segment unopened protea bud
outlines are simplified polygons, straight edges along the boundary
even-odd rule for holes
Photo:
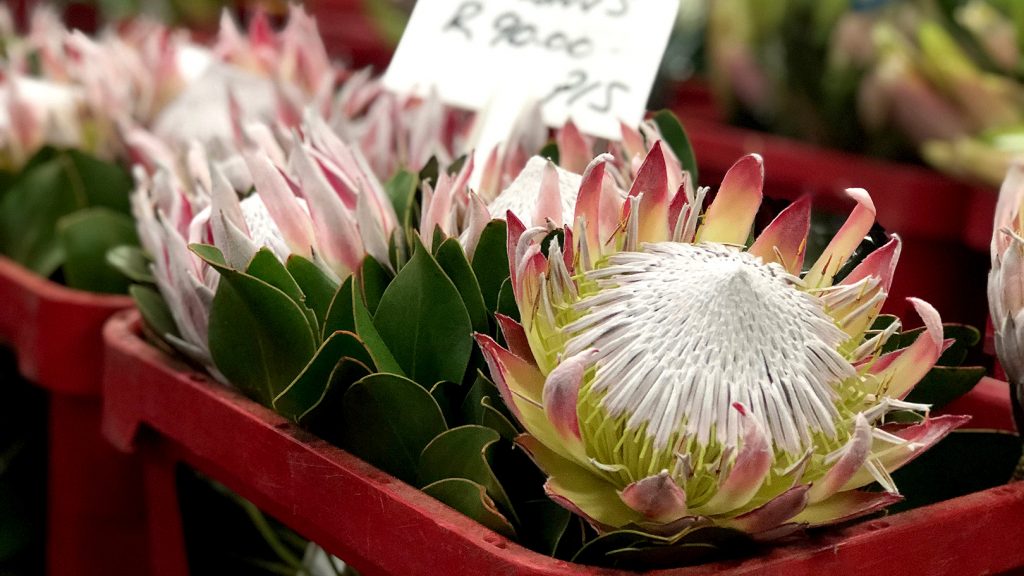
[[[993,323],[996,353],[1009,381],[1015,419],[1018,429],[1024,428],[1024,410],[1021,405],[1024,400],[1024,165],[1015,162],[1010,168],[1001,188],[996,209],[991,250],[991,265],[988,284],[988,296],[991,318]],[[1014,475],[1018,479],[1024,478],[1024,459]]]

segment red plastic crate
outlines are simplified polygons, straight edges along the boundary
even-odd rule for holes
[[[689,115],[684,105],[679,112],[694,147],[701,172],[702,184],[717,184],[731,165],[744,154],[758,152],[765,160],[765,196],[792,199],[805,194],[813,194],[815,207],[845,214],[853,204],[843,191],[849,187],[865,188],[869,191],[877,209],[877,219],[889,232],[898,233],[903,241],[903,250],[886,310],[911,320],[915,318],[905,301],[906,296],[920,297],[934,305],[946,320],[982,326],[987,314],[985,287],[988,267],[987,245],[991,233],[996,191],[963,183],[922,166],[895,163],[818,147],[786,138],[736,127],[707,119],[706,115]]]
[[[628,572],[575,565],[536,554],[485,528],[397,479],[292,425],[282,417],[170,359],[140,338],[137,312],[117,314],[105,327],[106,352],[104,432],[118,448],[141,452],[146,462],[155,573],[179,576],[187,573],[173,482],[174,465],[182,461],[232,489],[295,530],[349,562],[363,574],[437,575],[448,574],[624,575]],[[861,572],[875,576],[915,574],[948,575],[992,574],[1024,565],[1024,483],[1017,483],[824,533],[753,559],[654,572],[649,574],[687,576],[774,574],[790,576]],[[978,426],[1012,429],[1006,383],[988,379],[951,409],[973,412]]]
[[[6,258],[0,257],[0,339],[15,349],[21,374],[50,393],[47,546],[48,574],[73,576],[145,573],[145,540],[141,537],[145,523],[141,484],[141,468],[137,462],[110,447],[100,435],[102,347],[101,331],[104,321],[117,311],[131,306],[131,300],[123,296],[99,295],[73,290],[41,278]]]

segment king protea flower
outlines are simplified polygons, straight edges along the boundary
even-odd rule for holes
[[[244,270],[259,248],[267,247],[283,261],[293,253],[314,261],[326,274],[340,281],[349,276],[369,253],[388,266],[388,242],[398,221],[386,194],[357,151],[342,143],[319,118],[310,113],[302,127],[302,138],[282,146],[267,136],[235,156],[222,159],[213,158],[197,143],[176,157],[141,133],[130,137],[152,154],[146,163],[136,165],[137,189],[132,198],[141,244],[153,257],[154,278],[179,330],[180,337],[161,335],[185,354],[214,371],[207,340],[209,311],[219,274],[189,250],[190,243],[212,244],[221,250],[229,266]],[[254,136],[269,134],[269,128],[250,125],[246,130]]]
[[[988,284],[988,297],[997,355],[1010,384],[1014,415],[1019,430],[1024,426],[1024,413],[1021,402],[1024,397],[1024,322],[1024,219],[1024,165],[1015,162],[1010,168],[1001,188],[995,214],[993,237],[991,243],[991,267]],[[1024,477],[1024,466],[1019,466],[1014,476],[1019,479]]]
[[[898,321],[882,330],[872,328],[891,284],[901,245],[897,237],[867,257],[840,281],[835,277],[874,222],[874,206],[865,190],[848,190],[858,205],[820,257],[802,272],[811,209],[807,198],[791,204],[747,247],[762,191],[763,168],[760,156],[745,156],[729,171],[708,210],[701,210],[706,189],[674,188],[660,141],[643,160],[626,198],[610,207],[602,190],[608,156],[596,158],[582,176],[572,227],[561,228],[562,241],[541,242],[560,229],[553,226],[525,227],[515,215],[508,213],[510,273],[522,323],[500,316],[508,350],[483,334],[476,336],[505,401],[527,431],[517,440],[549,477],[545,489],[553,500],[586,518],[599,532],[627,527],[657,534],[675,534],[690,527],[712,523],[769,538],[874,512],[901,498],[890,475],[969,418],[961,416],[928,417],[928,406],[902,400],[936,361],[946,346],[938,313],[924,301],[910,300],[926,324],[923,334],[909,347],[883,355],[882,346],[899,328]],[[895,409],[920,412],[922,421],[913,425],[888,424],[884,416]],[[856,490],[877,481],[882,492]]]

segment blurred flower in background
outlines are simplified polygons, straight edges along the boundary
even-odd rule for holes
[[[766,5],[748,0],[719,0],[713,2],[709,25],[709,74],[718,98],[735,121],[834,146],[902,159],[918,156],[943,171],[993,184],[1001,182],[1011,159],[1024,149],[1024,90],[1020,52],[1024,36],[1024,4],[1005,0],[959,0],[947,3],[930,0],[875,1],[861,0],[789,0]]]

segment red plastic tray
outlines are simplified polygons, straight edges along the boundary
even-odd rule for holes
[[[49,390],[63,394],[86,395],[97,395],[100,391],[102,352],[103,347],[100,335],[103,324],[114,312],[132,306],[131,299],[124,296],[102,295],[73,290],[37,276],[9,259],[0,257],[0,340],[9,344],[17,351],[20,371],[26,378]]]
[[[818,147],[777,136],[730,126],[707,118],[707,114],[688,115],[684,105],[679,111],[691,140],[700,166],[702,184],[717,184],[728,169],[743,154],[757,152],[765,158],[765,194],[770,197],[793,199],[805,194],[813,194],[816,207],[835,212],[847,212],[853,204],[843,191],[849,187],[865,188],[870,192],[876,207],[879,221],[888,231],[900,234],[903,240],[903,251],[885,311],[910,319],[915,318],[905,301],[906,296],[920,297],[934,305],[946,320],[983,326],[987,315],[985,287],[988,267],[987,245],[991,233],[996,191],[966,184],[921,166],[895,163]]]
[[[363,574],[437,575],[448,574],[624,575],[629,573],[561,562],[524,549],[353,456],[293,426],[281,416],[180,365],[143,341],[138,335],[139,317],[135,312],[118,314],[105,326],[106,354],[104,432],[120,449],[141,451],[146,460],[155,574],[186,575],[180,524],[173,498],[173,468],[181,461],[216,479],[327,550],[347,560]],[[752,559],[649,573],[684,576],[775,574],[787,576],[838,573],[961,575],[996,573],[1024,565],[1024,483],[1018,483],[836,530]],[[981,425],[1012,429],[1006,384],[987,378],[958,408],[972,410]]]
[[[28,379],[50,392],[47,544],[48,574],[74,576],[138,573],[145,564],[144,510],[141,488],[141,468],[136,461],[112,449],[100,435],[102,352],[101,332],[104,321],[113,314],[132,305],[129,297],[100,295],[73,290],[37,276],[0,255],[0,340],[12,346],[17,355],[20,372]]]

